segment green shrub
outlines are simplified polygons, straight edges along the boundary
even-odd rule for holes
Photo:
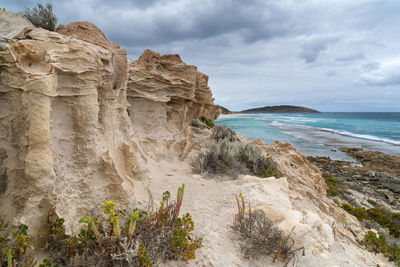
[[[206,127],[210,129],[214,127],[215,126],[214,122],[207,118],[203,116],[197,119],[194,119],[191,124],[193,126],[202,129],[206,128]]]
[[[250,144],[245,144],[240,151],[241,155],[241,160],[246,163],[247,168],[251,171],[251,173],[255,174],[261,177],[269,177],[273,176],[278,177],[279,175],[272,163],[271,157],[264,157],[260,148],[254,145]]]
[[[201,247],[202,239],[193,236],[194,224],[191,215],[187,213],[181,217],[179,215],[184,193],[184,185],[178,189],[176,201],[169,201],[170,193],[165,191],[159,207],[154,213],[138,209],[131,211],[118,209],[115,201],[104,201],[103,207],[103,213],[93,216],[89,214],[78,221],[86,225],[77,235],[71,236],[65,235],[62,218],[57,218],[53,210],[49,214],[49,233],[41,237],[46,241],[52,262],[62,265],[68,265],[89,266],[93,265],[104,266],[150,266],[160,260],[181,260],[187,262],[195,258],[195,251]]]
[[[241,143],[231,143],[228,139],[224,139],[220,141],[211,141],[208,145],[207,149],[204,153],[200,153],[197,158],[193,162],[193,166],[195,171],[200,173],[221,174],[226,174],[230,176],[235,177],[240,173],[246,174],[250,172],[246,165],[240,158],[240,151],[242,147]]]
[[[53,10],[52,4],[48,3],[45,5],[38,3],[35,7],[31,9],[27,8],[22,12],[22,15],[26,17],[31,23],[37,27],[41,27],[42,28],[50,31],[54,31],[58,20],[56,16],[54,15]]]
[[[365,246],[367,250],[376,253],[382,253],[392,261],[394,261],[397,265],[400,264],[400,249],[387,243],[386,239],[383,233],[381,232],[378,233],[378,237],[373,231],[368,231],[366,235],[365,233],[364,239],[361,243]]]
[[[327,195],[330,196],[336,196],[340,195],[343,189],[343,187],[341,183],[338,179],[334,177],[329,173],[323,173],[322,176],[328,186]]]
[[[390,234],[391,235],[399,239],[400,235],[400,222],[396,218],[397,215],[390,212],[390,211],[383,209],[385,208],[373,207],[375,208],[368,209],[368,217],[371,221],[375,222],[388,229]]]
[[[360,221],[370,221],[376,223],[385,228],[389,230],[390,235],[396,238],[400,238],[400,222],[398,218],[398,213],[393,213],[383,208],[379,207],[375,207],[370,209],[366,209],[363,207],[353,207],[346,203],[342,203],[341,207],[354,216]]]
[[[203,116],[201,118],[200,116],[200,121],[204,123],[207,127],[212,128],[215,126],[214,122],[213,122],[209,119]]]
[[[363,207],[355,207],[352,212],[352,215],[356,217],[359,221],[363,221],[368,220],[370,219],[368,215],[368,211]]]
[[[32,267],[36,265],[36,261],[33,257],[33,250],[31,246],[33,240],[32,236],[28,235],[28,225],[20,224],[11,234],[7,233],[1,234],[1,232],[5,231],[8,225],[3,219],[0,219],[0,266],[19,266]]]
[[[348,212],[348,213],[352,214],[354,208],[349,204],[345,203],[343,203],[341,207],[342,208]]]
[[[226,139],[230,142],[235,142],[239,141],[239,139],[235,132],[230,128],[226,127],[222,125],[216,125],[213,129],[213,131],[211,137],[213,140],[217,141],[221,141],[225,139]]]
[[[220,174],[225,174],[236,178],[239,174],[253,174],[262,177],[270,177],[272,176],[279,177],[279,174],[274,165],[271,158],[263,155],[261,148],[251,144],[243,144],[238,138],[232,129],[217,125],[214,127],[210,142],[207,146],[204,152],[200,153],[193,161],[192,164],[194,171],[199,173]]]
[[[385,238],[382,232],[379,232],[378,234],[378,238],[376,235],[373,231],[368,231],[367,234],[365,234],[363,242],[362,241],[363,245],[367,248],[367,250],[377,253],[380,253],[386,251],[387,247],[387,243]]]
[[[340,202],[339,203],[338,199],[333,199],[333,202],[339,207],[341,207]]]

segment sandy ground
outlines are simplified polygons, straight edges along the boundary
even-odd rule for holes
[[[236,117],[240,115],[246,115],[242,113],[236,113],[234,114],[220,114],[218,118],[231,118]]]
[[[154,204],[158,204],[161,199],[162,193],[167,190],[171,192],[171,196],[175,196],[178,186],[185,182],[185,190],[182,213],[188,212],[192,214],[195,224],[195,232],[203,237],[203,247],[196,253],[197,259],[190,262],[188,266],[283,266],[283,262],[272,263],[271,258],[267,257],[254,261],[243,258],[234,234],[229,227],[233,222],[236,206],[234,195],[241,192],[251,204],[279,205],[283,208],[291,204],[287,192],[287,183],[286,178],[277,179],[273,178],[262,179],[254,177],[242,177],[238,180],[231,180],[219,181],[212,179],[206,179],[199,175],[193,174],[189,162],[176,161],[170,162],[164,161],[150,163],[150,180],[136,182],[135,193],[138,205],[146,205],[149,199],[147,187],[154,198]],[[298,253],[296,261],[291,261],[288,266],[375,266],[393,266],[385,264],[386,260],[381,255],[375,256],[349,242],[335,242],[333,246],[321,253],[316,253],[306,249],[306,257]],[[170,261],[166,266],[186,266],[188,265]],[[303,244],[311,248],[314,244]]]

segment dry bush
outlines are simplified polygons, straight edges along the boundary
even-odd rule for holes
[[[48,3],[45,5],[38,3],[37,6],[31,9],[27,8],[22,12],[22,15],[26,17],[31,23],[37,27],[41,27],[42,28],[50,31],[54,31],[58,20],[56,16],[54,15],[53,10],[52,4]]]
[[[217,141],[218,141],[226,139],[231,142],[235,142],[239,141],[239,139],[234,131],[230,128],[226,127],[222,125],[218,125],[214,126],[211,138]]]
[[[205,151],[201,153],[192,161],[192,165],[195,172],[202,173],[217,174],[221,175],[226,174],[237,179],[238,174],[253,174],[262,177],[270,177],[272,176],[279,177],[279,174],[274,166],[270,157],[265,157],[262,152],[261,148],[251,144],[243,144],[239,139],[232,129],[221,126],[214,126],[210,141],[207,145]]]
[[[257,175],[261,177],[270,177],[272,176],[279,177],[279,174],[274,165],[270,156],[264,157],[260,148],[254,145],[250,144],[246,144],[242,149],[241,153],[242,161],[244,161],[252,173]]]
[[[236,197],[238,208],[238,214],[236,214],[234,223],[232,228],[237,234],[238,238],[241,242],[241,249],[245,257],[252,258],[257,258],[264,255],[270,255],[278,250],[281,242],[284,238],[283,232],[271,221],[264,215],[263,211],[259,210],[252,212],[249,205],[248,210],[246,214],[246,208],[243,196],[241,194]]]
[[[209,144],[206,151],[204,153],[200,153],[196,159],[194,160],[192,165],[195,171],[200,173],[221,174],[226,174],[236,178],[240,174],[249,174],[250,172],[245,163],[241,160],[240,156],[242,148],[242,144],[239,142],[232,143],[227,139],[223,139],[219,141],[212,140]]]
[[[241,242],[240,247],[245,257],[250,258],[254,258],[256,259],[262,256],[274,255],[274,262],[279,256],[285,260],[285,267],[289,262],[290,260],[294,258],[297,251],[302,250],[304,256],[304,248],[302,247],[293,251],[294,241],[291,237],[291,234],[294,229],[286,236],[273,222],[266,218],[264,212],[260,210],[252,211],[250,205],[250,203],[246,209],[246,204],[243,196],[240,194],[236,198],[238,212],[235,216],[234,224],[231,227],[234,231]]]

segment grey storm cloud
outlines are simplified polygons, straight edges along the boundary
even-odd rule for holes
[[[90,14],[97,24],[108,33],[110,38],[124,45],[134,44],[139,45],[155,45],[188,40],[201,40],[227,34],[236,34],[245,42],[255,42],[259,40],[267,40],[272,38],[286,35],[299,29],[292,13],[282,4],[278,1],[268,0],[229,1],[225,0],[213,1],[154,1],[143,9],[141,4],[128,0],[110,1],[94,0],[90,2],[96,13],[102,14],[98,18],[94,14]],[[71,1],[58,3],[64,9]],[[84,18],[85,7],[79,15]]]
[[[106,35],[108,39],[119,44],[126,49],[130,58],[135,59],[147,48],[163,53],[178,53],[186,63],[198,66],[199,70],[209,75],[209,81],[216,103],[234,110],[242,110],[256,105],[287,104],[305,105],[322,111],[368,111],[375,100],[375,111],[399,111],[400,95],[400,66],[396,60],[400,55],[398,48],[400,19],[396,11],[400,10],[400,0],[336,0],[332,1],[308,0],[129,0],[1,0],[0,7],[17,12],[38,2],[51,2],[61,25],[76,21],[90,21],[97,25]],[[358,105],[356,110],[351,103],[370,98],[372,102]],[[392,92],[389,96],[382,93],[383,87]]]
[[[329,44],[338,40],[337,38],[329,37],[313,37],[303,43],[300,48],[301,48],[301,52],[300,52],[299,56],[304,59],[306,63],[311,63],[315,62],[320,54],[327,49]]]
[[[338,57],[335,60],[335,61],[344,62],[356,61],[357,60],[364,59],[365,57],[364,52],[360,52],[356,53],[344,56]]]

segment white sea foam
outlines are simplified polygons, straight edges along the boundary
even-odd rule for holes
[[[283,130],[307,129],[333,133],[341,135],[365,140],[387,143],[393,145],[400,146],[400,141],[393,140],[391,139],[378,137],[370,135],[362,134],[358,134],[347,131],[341,130],[337,130],[326,128],[321,128],[301,125],[288,123],[284,122],[274,121],[270,121],[264,120],[269,123],[273,126],[277,127]]]
[[[342,130],[336,130],[325,128],[317,128],[319,129],[330,132],[336,133],[341,135],[353,137],[361,139],[374,141],[383,142],[391,144],[400,146],[400,141],[392,140],[393,139],[382,138],[370,135],[360,134],[358,134]]]

